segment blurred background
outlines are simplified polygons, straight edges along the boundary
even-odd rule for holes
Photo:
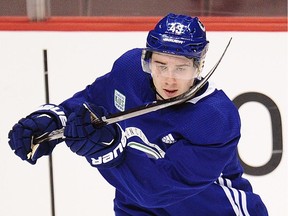
[[[36,8],[46,8],[47,15],[56,16],[161,16],[171,12],[171,1],[165,0],[82,0],[2,0],[0,2],[0,16],[24,16],[28,15],[29,11],[34,9],[36,3]],[[287,16],[287,0],[205,0],[178,0],[173,2],[173,12],[196,16],[277,16]]]

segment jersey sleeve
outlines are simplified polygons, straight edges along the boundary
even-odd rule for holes
[[[75,108],[81,105],[85,102],[89,102],[99,106],[106,106],[107,108],[108,101],[107,103],[107,98],[111,95],[111,91],[109,88],[109,84],[107,87],[107,83],[111,84],[112,80],[111,73],[109,73],[105,75],[96,79],[92,84],[86,86],[86,88],[76,93],[71,97],[62,102],[60,105],[64,108],[66,115],[68,115],[75,110]]]
[[[118,58],[114,63],[110,72],[102,76],[97,78],[93,83],[89,85],[84,89],[76,93],[70,98],[62,102],[60,105],[65,109],[66,115],[72,113],[76,106],[82,105],[84,101],[92,103],[97,106],[104,106],[106,110],[110,113],[120,112],[124,110],[117,110],[114,103],[115,97],[115,90],[120,92],[124,96],[130,97],[128,101],[134,101],[138,98],[143,98],[143,96],[138,94],[147,94],[146,91],[140,91],[144,88],[148,88],[149,83],[147,80],[148,75],[142,71],[141,62],[141,49],[137,48],[128,51]],[[137,104],[130,104],[129,108],[137,106]],[[143,101],[139,101],[140,104]],[[123,107],[125,109],[128,107]]]

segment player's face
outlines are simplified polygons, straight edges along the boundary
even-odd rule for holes
[[[189,90],[192,85],[197,74],[197,71],[193,64],[193,60],[185,57],[154,52],[152,56],[150,64],[150,68],[152,73],[153,82],[157,92],[165,99],[167,99],[178,96],[183,93]]]

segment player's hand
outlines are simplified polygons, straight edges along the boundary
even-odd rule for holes
[[[37,111],[32,113],[25,118],[23,118],[16,123],[11,130],[8,135],[9,140],[9,144],[11,148],[15,153],[18,156],[23,160],[25,160],[32,164],[36,163],[37,159],[44,155],[49,155],[57,144],[62,141],[62,139],[58,139],[51,141],[47,141],[42,143],[35,147],[35,142],[34,138],[44,135],[53,131],[61,128],[65,126],[66,118],[64,112],[58,107],[54,105],[48,105],[48,104],[41,107]],[[37,150],[32,154],[32,149],[36,149],[37,146]]]
[[[114,158],[109,161],[102,161],[96,164],[97,163],[92,164],[92,160],[96,160],[101,157],[112,151],[119,145],[121,138],[123,134],[121,130],[117,124],[106,125],[104,124],[101,125],[93,124],[93,119],[102,117],[108,114],[106,110],[102,107],[97,107],[86,103],[81,106],[71,114],[68,118],[67,124],[64,131],[65,141],[67,145],[71,150],[77,154],[85,157],[91,164],[99,167],[103,165],[110,166],[115,165],[116,161],[118,162],[119,157]]]

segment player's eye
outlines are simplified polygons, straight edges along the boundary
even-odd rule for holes
[[[186,70],[186,69],[182,67],[179,67],[175,70],[178,72],[182,72]]]
[[[163,72],[167,70],[168,67],[164,65],[157,65],[157,68],[158,70]]]

